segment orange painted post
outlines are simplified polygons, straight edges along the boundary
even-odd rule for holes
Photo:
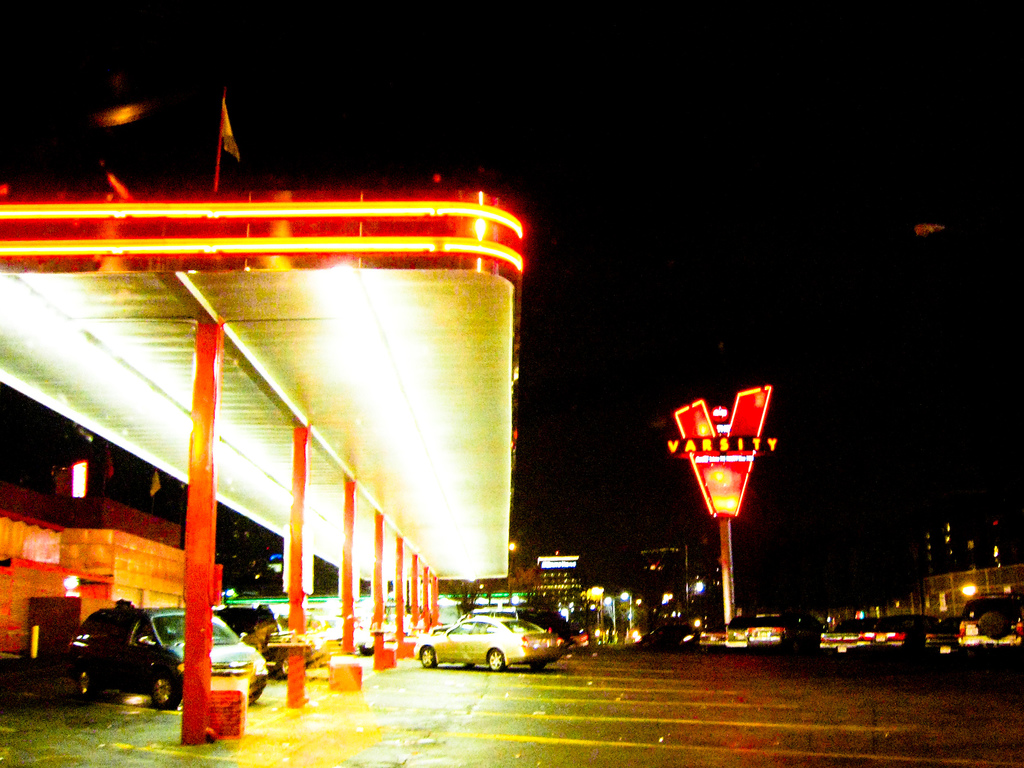
[[[395,600],[396,630],[395,634],[396,646],[396,659],[405,657],[404,649],[405,631],[405,588],[404,565],[404,539],[400,536],[396,536],[396,544],[395,555],[396,559],[395,574]]]
[[[185,642],[181,744],[196,745],[205,743],[209,719],[211,694],[212,606],[221,596],[211,594],[214,577],[217,478],[214,457],[216,441],[216,417],[220,399],[223,350],[223,326],[209,323],[196,325],[196,365],[193,395],[192,419],[193,423],[189,456],[189,484],[185,539]]]
[[[431,626],[430,598],[431,588],[430,570],[428,566],[424,565],[423,570],[423,601],[422,610],[424,631],[429,633]]]
[[[406,639],[406,544],[399,535],[394,540],[394,638],[400,649],[402,640]]]
[[[384,611],[383,560],[384,518],[381,512],[376,511],[374,521],[374,543],[373,592],[373,616],[371,630],[374,634],[374,668],[378,669],[384,657],[384,640],[383,631]]]
[[[411,618],[414,630],[419,630],[421,621],[420,610],[419,590],[420,586],[419,575],[419,558],[418,554],[412,554],[411,571],[410,593],[411,599]]]
[[[439,625],[439,609],[438,605],[439,591],[439,577],[433,574],[432,581],[431,610],[431,626]]]
[[[308,485],[309,471],[308,463],[309,427],[296,427],[293,433],[293,470],[292,487],[293,499],[290,522],[289,573],[288,595],[289,599],[289,628],[292,638],[303,637],[306,629],[305,614],[306,595],[303,551],[307,544],[303,539],[306,489]],[[294,646],[288,650],[289,662],[287,689],[287,706],[291,708],[302,708],[307,700],[305,693],[305,649]]]
[[[344,653],[351,654],[355,652],[354,639],[354,593],[353,589],[354,579],[353,549],[356,485],[355,481],[346,480],[345,485],[344,518],[344,538],[342,558],[342,572],[341,576],[342,586],[343,636],[343,642],[342,649]]]

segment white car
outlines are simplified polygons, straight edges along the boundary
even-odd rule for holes
[[[421,636],[416,643],[415,654],[425,668],[435,667],[440,663],[454,663],[470,666],[481,664],[494,671],[503,671],[508,665],[526,664],[536,671],[561,657],[566,649],[561,637],[525,620],[510,618],[496,618],[479,616],[466,619],[440,633]]]

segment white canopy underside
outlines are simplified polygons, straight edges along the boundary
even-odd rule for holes
[[[358,489],[354,550],[357,569],[366,576],[373,565],[373,511],[384,512],[389,529],[404,537],[406,554],[417,553],[437,576],[458,578],[494,577],[507,574],[511,472],[514,287],[500,275],[471,271],[340,267],[318,270],[106,274],[86,273],[0,274],[0,379],[178,478],[187,481],[196,323],[216,316],[225,322],[226,345],[218,426],[218,494],[224,504],[284,535],[291,507],[293,429],[304,417],[313,429],[306,517],[314,553],[332,563],[341,563],[345,478],[355,478]],[[394,558],[394,546],[385,546],[386,558]]]

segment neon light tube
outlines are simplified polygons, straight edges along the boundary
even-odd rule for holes
[[[142,218],[173,218],[196,219],[243,218],[405,218],[447,216],[483,218],[510,228],[522,239],[523,233],[522,223],[513,216],[492,206],[427,201],[423,202],[402,202],[317,203],[223,203],[202,205],[186,204],[148,204],[144,203],[94,204],[20,205],[0,206],[0,220],[113,219]]]
[[[511,264],[520,272],[523,267],[522,257],[510,248],[495,243],[484,245],[471,238],[438,238],[431,240],[396,238],[351,238],[232,238],[201,240],[197,239],[141,240],[98,240],[6,241],[0,242],[0,257],[19,257],[23,258],[60,256],[77,257],[169,254],[174,255],[255,254],[308,253],[326,252],[335,253],[418,253],[484,254]]]

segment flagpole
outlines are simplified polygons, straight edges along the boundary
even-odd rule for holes
[[[227,87],[225,86],[223,90],[222,99],[222,107],[220,113],[220,119],[218,135],[217,152],[215,171],[215,176],[213,190],[214,194],[218,193],[222,150],[225,122],[225,115],[226,93]]]

